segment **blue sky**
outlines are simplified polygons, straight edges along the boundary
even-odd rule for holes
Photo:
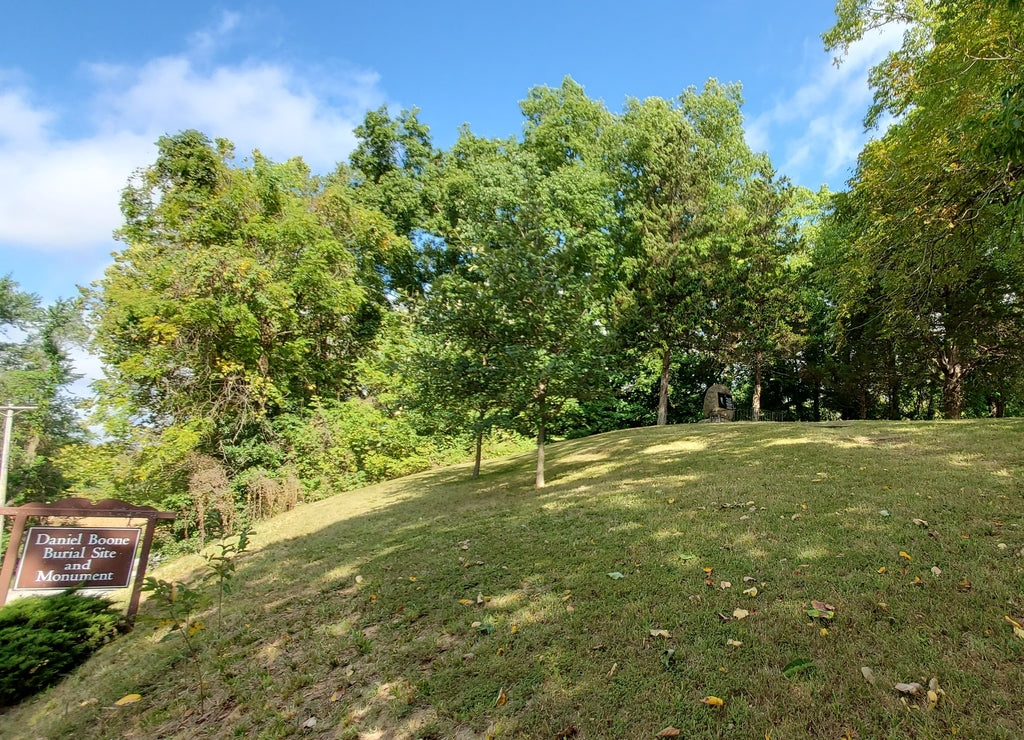
[[[557,85],[568,74],[616,111],[627,97],[672,96],[711,77],[743,83],[745,125],[751,146],[769,152],[777,169],[801,185],[843,187],[865,138],[860,121],[871,98],[865,81],[867,68],[899,40],[894,31],[862,41],[837,70],[819,39],[833,21],[829,0],[721,0],[605,2],[405,2],[394,0],[240,4],[181,1],[162,3],[106,0],[102,2],[0,0],[0,270],[48,302],[100,277],[118,244],[110,236],[119,223],[118,196],[132,170],[153,161],[157,136],[190,127],[235,141],[240,155],[257,148],[274,159],[303,156],[317,172],[328,172],[353,146],[352,130],[368,109],[386,104],[393,110],[417,105],[438,146],[450,146],[463,122],[483,136],[509,136],[522,131],[517,104],[533,85]]]

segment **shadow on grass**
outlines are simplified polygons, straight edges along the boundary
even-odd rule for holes
[[[1002,627],[1003,613],[1024,611],[1024,597],[1019,593],[1024,424],[1017,420],[974,424],[708,425],[630,430],[550,446],[547,489],[532,489],[532,454],[488,462],[475,482],[467,465],[430,472],[299,508],[265,529],[302,534],[276,538],[240,561],[237,593],[225,607],[225,631],[204,635],[210,705],[197,709],[182,648],[142,629],[37,708],[36,719],[61,701],[64,717],[49,732],[69,737],[89,725],[101,736],[283,736],[314,728],[338,737],[473,737],[485,735],[616,737],[650,736],[671,723],[687,737],[838,737],[855,732],[874,737],[941,737],[956,727],[962,736],[1012,737],[1022,719],[1023,650]],[[891,685],[935,676],[961,694],[932,712],[903,705]],[[836,605],[836,619],[820,623],[806,614],[813,598]],[[812,659],[815,669],[791,681],[781,671],[794,657]],[[145,701],[111,711],[108,706],[123,693],[143,693]],[[726,699],[719,711],[700,704],[707,694]],[[880,684],[868,685],[859,672],[872,665]],[[101,702],[77,706],[91,694],[104,693]]]

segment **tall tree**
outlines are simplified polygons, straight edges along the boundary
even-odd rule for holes
[[[846,304],[856,303],[870,283],[878,286],[882,321],[889,338],[909,337],[926,350],[941,380],[944,415],[956,419],[962,412],[965,379],[986,366],[1020,354],[1019,331],[1023,319],[1024,261],[1019,226],[1024,210],[1024,152],[1019,124],[1024,107],[1024,18],[1013,4],[983,0],[955,0],[938,4],[899,0],[878,4],[860,0],[842,0],[837,5],[837,23],[824,37],[829,48],[843,51],[870,28],[895,21],[907,25],[903,45],[872,71],[875,100],[866,120],[872,126],[886,113],[897,117],[897,123],[861,153],[847,211],[851,233],[850,274],[859,278],[850,283]]]
[[[480,384],[472,398],[518,416],[537,437],[536,486],[545,486],[544,445],[549,427],[565,405],[593,393],[604,384],[599,349],[606,337],[602,279],[609,252],[609,180],[596,138],[612,119],[601,104],[588,99],[577,84],[567,79],[559,89],[536,88],[522,105],[527,121],[523,140],[482,140],[465,129],[446,159],[445,189],[450,220],[445,235],[447,242],[467,256],[460,268],[434,282],[425,310],[426,330],[438,337],[465,363],[465,379]]]
[[[691,88],[674,101],[657,98],[629,102],[621,118],[618,181],[626,289],[620,296],[620,330],[639,347],[662,358],[657,424],[667,424],[672,356],[674,352],[709,351],[721,328],[713,317],[727,287],[732,234],[738,213],[736,202],[740,180],[749,166],[750,153],[743,139],[740,87],[722,84],[710,79],[701,92]]]
[[[776,180],[769,163],[765,160],[754,174],[745,181],[738,201],[742,209],[734,250],[733,268],[730,272],[730,285],[721,313],[723,322],[728,322],[729,332],[725,356],[749,369],[752,385],[752,413],[755,420],[760,417],[764,371],[775,362],[795,357],[800,343],[799,331],[802,320],[797,279],[800,264],[797,203],[797,196],[806,200],[812,194],[795,190],[786,179]]]
[[[324,187],[297,158],[277,165],[255,152],[250,166],[234,167],[229,142],[212,142],[198,132],[187,131],[159,139],[157,161],[134,177],[121,198],[125,222],[118,236],[127,244],[92,291],[90,305],[95,321],[95,346],[106,365],[107,377],[101,388],[104,403],[161,432],[166,443],[221,454],[226,446],[267,432],[266,419],[285,410],[299,408],[317,396],[345,395],[354,389],[353,364],[373,338],[387,305],[376,261],[400,240],[384,217],[355,203],[342,183]]]
[[[38,297],[21,290],[10,275],[0,278],[0,401],[35,408],[20,413],[14,427],[8,497],[12,501],[51,500],[60,496],[64,488],[64,481],[56,458],[63,446],[82,441],[86,436],[75,410],[68,387],[81,376],[74,373],[70,355],[71,349],[85,342],[85,332],[77,302],[69,300],[58,300],[44,307]]]

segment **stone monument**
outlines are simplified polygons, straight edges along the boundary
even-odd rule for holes
[[[731,391],[728,387],[720,384],[713,384],[706,392],[704,402],[704,414],[705,420],[713,422],[732,421],[734,417],[735,408]]]

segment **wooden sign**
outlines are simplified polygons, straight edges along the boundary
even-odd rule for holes
[[[128,623],[133,622],[139,603],[156,522],[175,519],[175,514],[115,500],[92,501],[82,498],[73,498],[46,504],[27,504],[17,507],[0,507],[0,515],[15,517],[0,571],[0,605],[5,604],[12,584],[19,590],[83,588],[102,589],[127,588],[131,581],[132,591],[127,610]],[[33,526],[25,532],[27,519],[48,517],[110,518],[145,521],[145,527],[140,549],[140,529],[136,527],[63,527]],[[14,580],[16,564],[18,575]]]
[[[15,584],[15,589],[65,589],[70,587],[112,589],[128,587],[130,581],[141,530],[137,528],[32,527],[28,530]]]

